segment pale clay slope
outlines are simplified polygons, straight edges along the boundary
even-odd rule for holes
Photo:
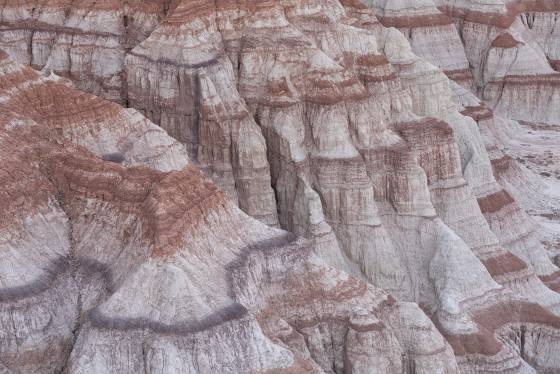
[[[524,29],[522,20],[506,26],[465,21],[459,35],[451,21],[442,21],[442,10],[451,2],[372,2],[381,20],[402,30],[382,27],[371,11],[358,3],[311,1],[225,5],[202,1],[181,3],[146,39],[118,61],[128,81],[123,95],[99,78],[67,73],[67,67],[56,68],[60,55],[52,48],[46,69],[60,71],[94,93],[109,86],[107,97],[127,101],[186,145],[186,150],[135,110],[101,106],[108,115],[71,116],[72,110],[62,107],[59,114],[72,119],[58,124],[34,86],[45,92],[66,84],[54,75],[16,80],[9,75],[22,67],[3,59],[6,84],[1,105],[25,119],[5,117],[5,141],[15,143],[27,126],[52,128],[60,136],[106,160],[105,164],[82,155],[64,160],[48,135],[39,134],[39,152],[52,153],[54,161],[39,165],[38,181],[45,172],[54,189],[42,205],[42,224],[30,226],[37,218],[26,218],[10,233],[25,233],[21,239],[8,241],[5,272],[6,317],[14,319],[13,306],[23,304],[20,324],[7,327],[2,362],[38,373],[62,367],[74,373],[158,371],[168,372],[372,372],[558,372],[560,296],[554,291],[559,269],[553,264],[555,225],[540,229],[527,213],[558,202],[536,177],[503,156],[515,146],[516,125],[504,117],[552,123],[560,117],[546,100],[554,101],[559,89],[554,84],[523,89],[508,83],[496,99],[494,83],[507,76],[555,75],[546,59],[554,53],[552,42]],[[77,24],[70,18],[44,20],[87,32],[96,30],[101,14]],[[2,32],[3,45],[16,59],[27,62],[14,31]],[[187,153],[229,195],[227,200],[207,185],[187,160]],[[308,239],[288,243],[285,235],[245,216],[234,205],[271,226],[280,226]],[[488,12],[507,12],[503,2],[491,5],[466,1],[451,5]],[[383,288],[400,300],[418,302],[438,327],[439,333],[415,304],[396,304],[375,286]],[[148,169],[119,169],[141,164],[163,172],[183,169],[166,177]],[[17,25],[19,14],[7,5],[2,15]],[[29,262],[36,268],[22,279],[16,271]],[[500,116],[495,115],[465,86],[485,98]],[[423,23],[418,28],[400,27],[402,18]],[[25,106],[27,97],[39,98],[39,111]],[[62,295],[69,302],[52,305],[50,294]],[[74,317],[41,324],[54,314]],[[517,43],[513,52],[510,37],[494,40],[507,32]],[[530,194],[539,194],[538,204],[531,203]],[[137,200],[148,195],[148,206]]]

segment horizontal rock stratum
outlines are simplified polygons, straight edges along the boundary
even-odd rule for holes
[[[553,0],[242,0],[154,0],[104,1],[7,0],[0,8],[0,373],[36,374],[159,373],[326,373],[331,374],[408,373],[560,373],[560,2]]]

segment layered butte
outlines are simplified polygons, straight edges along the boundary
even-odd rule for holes
[[[0,154],[6,166],[1,172],[0,269],[0,366],[26,373],[122,373],[151,372],[174,373],[560,373],[560,169],[556,153],[560,139],[560,74],[556,23],[560,9],[555,1],[353,1],[349,0],[195,1],[62,2],[52,1],[6,2],[0,10],[0,107]]]

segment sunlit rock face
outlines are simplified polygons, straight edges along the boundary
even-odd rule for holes
[[[0,47],[6,51],[0,62],[0,154],[4,160],[0,196],[5,207],[0,216],[0,365],[24,373],[135,373],[139,372],[238,373],[553,373],[560,372],[560,216],[558,150],[560,117],[557,22],[559,8],[555,1],[350,1],[300,0],[231,2],[198,0],[109,2],[8,1],[1,9]]]

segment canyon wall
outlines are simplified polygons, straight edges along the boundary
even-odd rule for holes
[[[470,373],[560,373],[560,172],[558,156],[560,113],[559,40],[555,26],[560,9],[555,1],[425,0],[421,1],[345,0],[221,1],[217,0],[99,2],[9,1],[0,13],[0,90],[1,134],[3,214],[0,273],[0,365],[27,373],[165,372]]]

